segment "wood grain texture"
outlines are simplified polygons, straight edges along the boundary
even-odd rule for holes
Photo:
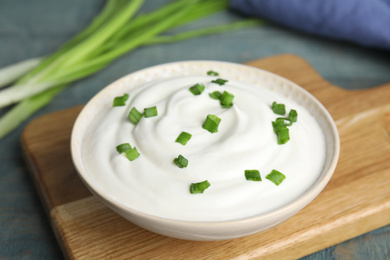
[[[34,182],[46,210],[48,214],[54,207],[83,198],[87,196],[91,196],[91,194],[78,177],[71,158],[70,151],[70,135],[75,119],[83,106],[80,106],[69,109],[67,113],[53,113],[51,117],[39,117],[26,127],[22,135],[22,146],[27,164],[33,177]]]
[[[69,141],[72,125],[82,107],[77,107],[47,115],[33,121],[25,130],[22,136],[22,144],[27,162],[34,180],[65,256],[71,259],[91,259],[103,258],[126,259],[166,259],[170,258],[191,259],[206,259],[211,257],[225,259],[241,259],[266,257],[270,259],[292,259],[304,256],[380,227],[390,223],[390,122],[390,84],[366,90],[348,91],[339,88],[324,80],[305,60],[293,55],[280,55],[248,63],[249,65],[265,69],[285,77],[304,87],[323,103],[335,120],[339,130],[341,142],[341,151],[339,163],[333,177],[322,193],[310,204],[290,219],[271,229],[246,237],[232,240],[212,242],[200,242],[179,240],[158,235],[138,227],[127,221],[113,212],[91,195],[77,176],[71,161],[69,149]]]

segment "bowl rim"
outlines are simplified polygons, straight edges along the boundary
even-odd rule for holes
[[[328,111],[323,104],[308,91],[294,82],[282,76],[263,69],[244,64],[224,61],[208,60],[185,60],[165,63],[144,68],[130,73],[123,76],[104,87],[92,97],[82,109],[77,117],[72,129],[70,146],[72,160],[78,175],[82,181],[92,193],[96,197],[109,207],[115,211],[119,209],[122,212],[126,212],[136,217],[170,225],[186,225],[190,224],[199,227],[205,227],[209,226],[216,227],[225,227],[228,225],[234,225],[239,223],[259,221],[261,219],[268,219],[280,214],[284,214],[288,212],[296,212],[305,206],[318,195],[327,184],[331,178],[336,168],[340,153],[340,140],[336,124]],[[134,75],[139,74],[146,73],[151,70],[162,69],[166,67],[186,65],[192,65],[197,64],[210,64],[218,66],[228,66],[239,67],[245,70],[259,71],[272,77],[287,83],[302,93],[321,110],[329,127],[334,144],[334,152],[327,169],[322,171],[320,177],[303,193],[293,201],[283,206],[268,212],[263,213],[237,219],[214,221],[198,221],[174,219],[157,216],[140,211],[124,205],[101,192],[100,188],[95,186],[89,177],[82,171],[81,158],[77,158],[75,140],[78,133],[77,128],[84,114],[92,105],[96,99],[114,86]]]

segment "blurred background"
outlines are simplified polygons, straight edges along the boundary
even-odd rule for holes
[[[349,89],[360,89],[369,88],[390,82],[390,51],[366,48],[351,43],[327,39],[295,31],[273,23],[172,43],[141,47],[122,57],[100,72],[73,84],[55,98],[53,102],[41,110],[0,142],[0,259],[61,259],[62,255],[51,229],[23,160],[19,137],[27,123],[38,116],[85,103],[100,90],[113,81],[134,71],[153,65],[175,61],[188,60],[216,60],[243,63],[253,60],[280,54],[289,53],[299,55],[308,61],[325,79],[342,88]],[[101,0],[34,0],[0,0],[0,68],[30,58],[39,57],[54,51],[76,33],[83,29],[100,10],[105,2]],[[390,227],[387,226],[303,258],[304,259],[386,259],[390,259]],[[242,19],[241,15],[231,10],[195,22],[179,30],[193,29],[208,25],[225,23]],[[168,1],[146,0],[142,10],[152,10]],[[2,109],[0,115],[8,110]]]

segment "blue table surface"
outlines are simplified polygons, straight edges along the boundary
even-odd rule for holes
[[[101,89],[116,79],[129,73],[152,65],[181,60],[220,60],[240,63],[284,53],[293,53],[305,58],[325,79],[343,88],[350,89],[363,89],[390,82],[390,52],[365,48],[349,43],[325,39],[301,33],[273,24],[268,24],[263,26],[251,28],[169,44],[143,47],[123,56],[101,72],[73,84],[50,104],[33,116],[29,121],[38,116],[85,103]],[[0,259],[62,259],[62,255],[22,157],[20,138],[21,133],[28,121],[0,142]],[[50,53],[81,29],[85,27],[102,6],[103,0],[17,0],[0,0],[0,68],[25,59],[41,56]],[[302,259],[390,259],[390,226],[386,226],[305,257]],[[210,24],[225,23],[242,18],[233,12],[224,12],[190,25],[188,29]],[[143,9],[150,10],[160,5],[163,1],[146,0]]]

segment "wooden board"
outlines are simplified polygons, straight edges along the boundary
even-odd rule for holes
[[[72,108],[43,116],[30,123],[23,133],[21,139],[26,161],[31,170],[31,174],[65,256],[71,259],[99,259],[103,258],[124,259],[165,259],[169,258],[182,259],[203,259],[212,258],[225,259],[236,258],[241,259],[265,257],[269,259],[289,259],[302,257],[390,223],[390,84],[366,90],[352,91],[343,90],[326,81],[304,60],[299,57],[287,54],[254,61],[247,64],[279,74],[297,83],[309,91],[323,103],[335,120],[339,130],[341,141],[341,155],[335,174],[325,189],[316,199],[300,212],[285,222],[271,229],[246,237],[232,240],[212,242],[200,242],[179,240],[158,235],[138,227],[127,221],[110,210],[91,195],[76,174],[70,155],[70,135],[73,124],[82,106]]]

